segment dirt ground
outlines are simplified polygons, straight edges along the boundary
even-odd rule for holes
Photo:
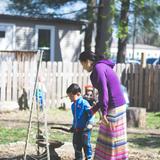
[[[0,122],[1,126],[11,127],[24,126],[28,127],[29,111],[15,111],[17,112],[4,113],[0,113]],[[149,149],[147,150],[142,148],[141,150],[133,147],[129,147],[129,160],[160,160],[160,151],[156,150]],[[4,145],[0,145],[0,160],[3,159],[13,157],[24,154],[24,148],[25,142],[19,142],[15,143],[11,143]],[[57,149],[56,150],[56,151],[61,158],[63,160],[70,160],[74,159],[74,154],[72,144],[68,142],[65,142],[63,146]],[[71,117],[70,117],[63,115],[59,116],[59,114],[55,114],[51,113],[52,114],[48,114],[48,123],[49,125],[58,124],[65,124],[69,125],[72,121]],[[155,134],[160,136],[160,131],[155,130],[150,131],[146,130],[128,129],[128,133],[134,133],[139,134],[137,133],[144,134]],[[28,154],[32,154],[35,153],[35,146],[29,144],[28,150]],[[36,114],[33,114],[33,122],[36,122]],[[95,147],[93,144],[93,152]],[[65,118],[61,117],[65,116]]]

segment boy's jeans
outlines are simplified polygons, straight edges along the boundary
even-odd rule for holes
[[[85,158],[87,160],[91,160],[92,154],[92,150],[90,141],[91,137],[91,130],[86,130],[88,131],[82,131],[74,132],[73,137],[73,144],[75,152],[75,159],[78,160],[82,160],[83,158],[82,149],[84,150]]]

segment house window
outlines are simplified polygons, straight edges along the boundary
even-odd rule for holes
[[[0,38],[5,38],[5,31],[0,31]]]
[[[46,29],[39,29],[38,36],[38,47],[42,48],[40,47],[46,47],[50,48],[50,33],[51,35],[50,30]],[[42,60],[45,61],[50,61],[50,50],[47,50],[43,55]]]

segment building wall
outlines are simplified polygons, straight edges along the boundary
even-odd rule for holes
[[[131,44],[128,44],[127,47],[127,52],[126,50],[127,56],[126,54],[126,59],[132,59],[141,60],[142,53],[146,54],[145,55],[145,58],[158,58],[160,55],[160,48],[153,46],[140,44],[136,44],[135,47],[134,51],[133,53],[133,48]],[[117,45],[113,44],[111,47],[112,58],[115,59],[117,55],[118,50],[117,46],[118,47]]]
[[[15,25],[11,23],[0,22],[0,33],[1,31],[0,38],[0,50],[10,50],[15,49]]]
[[[33,50],[37,49],[35,47],[35,37],[34,39],[35,34],[35,30],[34,26],[17,25],[16,25],[16,48],[14,49],[19,50]]]
[[[55,60],[58,61],[62,61],[60,60],[67,61],[77,61],[79,56],[80,51],[81,53],[82,42],[84,34],[85,33],[81,33],[80,29],[76,28],[78,27],[70,26],[58,25],[57,27],[56,25],[55,38]]]
[[[15,48],[10,48],[10,50],[22,50],[26,51],[37,50],[36,45],[36,25],[45,25],[52,26],[55,28],[54,41],[54,50],[53,52],[54,56],[53,56],[55,61],[76,61],[78,58],[78,56],[81,51],[83,35],[85,34],[81,33],[81,25],[79,24],[74,24],[60,23],[56,23],[50,22],[52,23],[46,22],[36,21],[26,21],[22,22],[22,20],[20,21],[16,20],[15,22],[12,18],[12,20],[3,20],[4,23],[10,23],[15,24],[15,37],[14,35],[15,41]]]

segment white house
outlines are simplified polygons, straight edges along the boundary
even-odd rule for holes
[[[143,53],[145,54],[145,58],[156,58],[160,57],[160,47],[157,47],[148,45],[140,44],[136,44],[134,48],[134,53],[133,50],[133,45],[131,44],[127,44],[126,59],[132,59],[141,60],[142,53]],[[112,44],[111,49],[112,57],[114,60],[117,55],[118,48],[117,44],[113,43],[115,44]]]
[[[82,52],[81,51],[82,41],[84,37],[84,32],[82,32],[82,27],[85,25],[84,22],[78,21],[70,20],[55,18],[40,18],[30,17],[18,16],[6,15],[0,14],[0,51],[35,51],[40,47],[48,47],[49,49],[45,55],[44,55],[43,59],[47,61],[77,61],[78,57],[78,53]]]

